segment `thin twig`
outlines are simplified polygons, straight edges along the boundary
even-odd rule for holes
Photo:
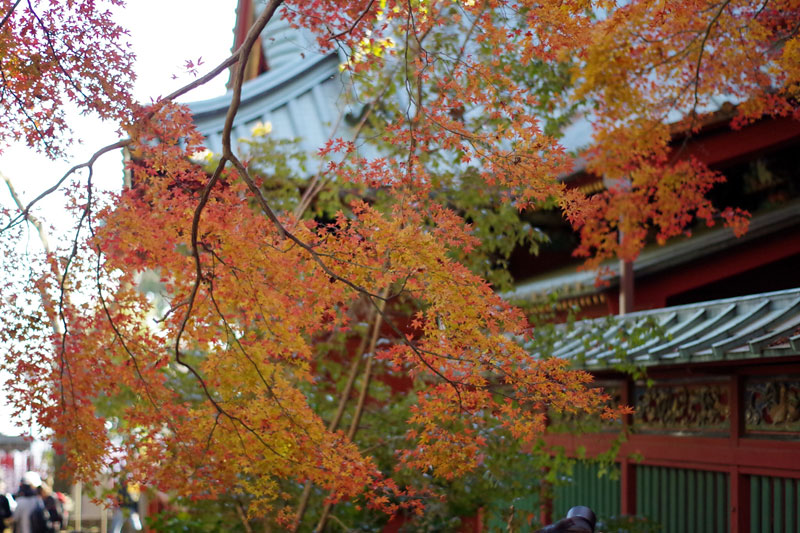
[[[30,211],[34,205],[60,188],[61,185],[75,172],[83,168],[91,168],[100,156],[117,149],[125,147],[131,144],[131,139],[124,139],[99,149],[86,162],[78,164],[69,169],[58,181],[58,182],[40,194],[23,209],[20,214],[13,218],[4,228],[0,229],[0,233],[17,225],[28,218]]]
[[[54,333],[61,336],[61,328],[54,310],[55,306],[50,297],[46,292],[44,286],[38,286],[45,311],[51,323],[51,327]],[[39,237],[45,251],[48,256],[52,254],[52,250],[49,244],[45,230],[42,224],[36,217],[29,215],[27,219],[38,231]],[[12,198],[20,211],[23,211],[25,207],[18,195],[9,177],[4,174],[0,171],[0,176],[6,184]],[[56,274],[59,278],[58,266],[54,261],[53,266],[56,270]]]
[[[266,379],[257,363],[246,350],[223,314],[213,294],[213,285],[210,284],[208,292],[212,304],[222,321],[228,333],[232,338],[244,356],[253,367],[267,391],[278,407],[291,422],[295,426],[302,430],[307,437],[311,438],[306,427],[296,421],[295,417],[284,407],[280,399]]]
[[[710,22],[707,27],[700,45],[698,57],[695,71],[694,88],[694,101],[691,112],[692,119],[694,124],[697,115],[696,111],[699,101],[700,72],[706,43],[714,26],[717,22],[722,14],[725,8],[730,4],[731,0],[725,0]]]
[[[16,9],[17,7],[21,2],[21,0],[17,0],[15,3],[9,10],[0,22],[0,30],[4,26]]]
[[[348,29],[334,35],[328,38],[329,41],[333,40],[352,32],[356,26],[363,18],[369,11],[374,3],[374,0],[370,0],[369,4],[367,6],[352,24]]]
[[[58,68],[69,82],[72,87],[83,97],[86,102],[91,102],[91,97],[83,92],[81,88],[67,71],[62,64],[59,55],[55,49],[50,30],[45,26],[44,22],[35,11],[30,0],[27,0],[28,7],[30,11],[39,24],[45,36],[48,47],[50,50]]]
[[[22,113],[31,124],[34,130],[44,145],[48,153],[54,151],[51,143],[49,143],[40,129],[39,124],[28,112],[28,108],[25,103],[15,91],[9,89],[10,92]],[[4,88],[8,88],[8,82],[5,75],[5,72],[0,65],[0,76],[2,79]]]

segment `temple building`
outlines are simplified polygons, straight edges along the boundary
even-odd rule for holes
[[[688,138],[676,131],[674,144],[724,174],[728,180],[710,193],[715,205],[741,207],[753,215],[748,233],[739,239],[723,228],[694,228],[692,237],[646,248],[629,267],[609,262],[603,285],[596,283],[596,273],[578,270],[579,262],[571,256],[577,238],[557,211],[531,212],[530,221],[551,237],[537,257],[520,250],[512,256],[511,271],[518,283],[509,297],[541,311],[554,309],[562,315],[577,305],[581,320],[563,328],[549,355],[568,358],[589,372],[621,402],[635,407],[635,414],[618,426],[603,427],[588,435],[551,432],[547,441],[575,457],[606,451],[622,430],[626,435],[615,461],[617,475],[598,476],[600,465],[580,459],[549,502],[541,502],[546,516],[559,517],[572,505],[589,505],[604,519],[625,515],[645,517],[666,533],[715,532],[757,533],[800,532],[800,123],[787,118],[765,118],[734,131],[729,125],[733,110],[727,106],[708,117],[702,130]],[[336,52],[322,55],[313,51],[312,37],[277,19],[269,23],[249,60],[240,111],[234,124],[234,138],[248,138],[253,128],[268,123],[279,138],[299,138],[302,149],[313,155],[328,138],[352,128],[361,108],[353,101]],[[209,150],[217,152],[230,94],[190,105]],[[256,13],[258,2],[239,0],[234,48],[238,47]],[[590,194],[603,189],[603,179],[580,170],[562,179]]]

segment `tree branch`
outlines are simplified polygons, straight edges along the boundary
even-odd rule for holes
[[[731,0],[725,0],[717,11],[707,27],[700,45],[695,72],[694,83],[694,101],[691,112],[693,122],[695,120],[697,115],[696,111],[699,101],[699,95],[700,73],[706,43],[715,24],[716,24],[726,7],[730,4]]]
[[[40,194],[25,207],[18,216],[14,217],[4,228],[0,229],[0,233],[17,225],[28,218],[30,211],[34,205],[52,193],[59,189],[62,184],[74,173],[83,168],[91,168],[99,157],[111,151],[127,146],[131,143],[131,139],[125,139],[106,146],[95,152],[86,162],[76,165],[71,168],[59,179],[57,183]]]
[[[369,11],[374,3],[374,0],[370,0],[368,5],[356,19],[349,28],[332,36],[328,38],[329,41],[333,40],[350,33]]]
[[[0,30],[4,26],[16,9],[21,2],[21,0],[17,0],[15,3],[9,10],[0,22]]]

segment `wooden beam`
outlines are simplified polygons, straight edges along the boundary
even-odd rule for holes
[[[713,471],[727,471],[736,466],[744,473],[800,479],[800,442],[793,441],[741,438],[735,444],[728,438],[674,436],[655,434],[630,434],[626,442],[621,445],[619,458],[627,458],[634,454],[645,457],[641,464],[680,468],[688,468]],[[585,448],[587,456],[594,456],[608,450],[617,434],[602,433],[579,436],[564,434],[549,434],[544,439],[550,446],[562,446],[568,455],[577,456],[578,447]]]
[[[655,275],[647,276],[637,280],[637,302],[645,308],[664,307],[669,297],[708,285],[721,280],[789,257],[800,253],[800,242],[795,231],[785,231],[771,236],[727,249]]]
[[[680,148],[678,153],[679,159],[685,159],[691,156],[695,157],[706,164],[716,166],[732,164],[751,158],[766,150],[771,150],[795,141],[800,137],[800,122],[788,117],[778,117],[761,120],[737,130],[726,127],[692,138],[688,144]]]

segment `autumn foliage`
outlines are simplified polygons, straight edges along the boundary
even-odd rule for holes
[[[795,0],[560,1],[442,0],[286,1],[286,17],[316,33],[322,49],[338,47],[350,55],[343,68],[368,110],[362,125],[377,145],[376,156],[364,157],[359,138],[335,138],[318,148],[324,171],[288,201],[270,196],[269,176],[259,173],[230,140],[244,74],[238,69],[280,1],[267,2],[243,46],[227,61],[180,92],[145,106],[130,98],[132,52],[124,45],[124,32],[95,1],[46,2],[2,0],[0,39],[2,78],[0,129],[6,139],[23,141],[56,158],[73,137],[63,116],[67,103],[118,121],[130,159],[131,186],[109,197],[94,191],[90,163],[61,179],[76,211],[72,242],[39,258],[17,253],[30,209],[4,213],[2,240],[6,278],[2,287],[2,342],[15,406],[50,430],[76,476],[90,482],[116,463],[149,486],[207,498],[233,487],[254,495],[254,515],[288,502],[283,481],[309,482],[327,491],[331,502],[353,498],[392,514],[402,505],[420,513],[428,496],[425,486],[399,486],[348,433],[324,420],[309,399],[325,378],[318,373],[321,338],[362,335],[358,323],[371,320],[384,337],[364,359],[412,379],[415,396],[397,466],[449,480],[481,467],[487,437],[498,434],[533,444],[545,428],[548,410],[605,415],[601,393],[585,387],[590,377],[558,359],[533,360],[521,345],[530,335],[528,320],[460,261],[482,245],[475,230],[439,191],[443,181],[455,190],[469,173],[519,211],[557,205],[582,237],[579,253],[594,265],[611,256],[634,257],[654,232],[660,241],[681,233],[696,218],[746,227],[744,213],[717,210],[705,196],[722,177],[670,144],[670,127],[692,134],[720,98],[739,102],[736,125],[767,115],[795,115],[800,75],[800,3]],[[172,100],[233,65],[233,95],[221,153],[206,169],[191,160],[203,145],[187,110]],[[573,161],[548,123],[577,112],[592,124],[594,135],[584,154],[589,169],[615,184],[589,199],[558,179],[573,170]],[[338,187],[359,192],[336,212],[321,216],[308,209],[319,191]],[[146,272],[158,275],[167,307],[159,316],[138,285]]]

